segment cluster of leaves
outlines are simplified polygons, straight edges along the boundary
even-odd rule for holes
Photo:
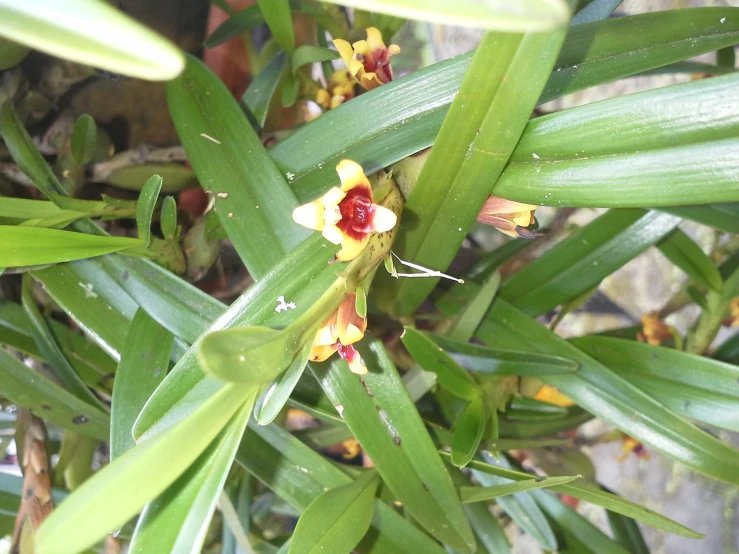
[[[234,15],[207,40],[211,46],[266,22],[280,48],[238,103],[211,70],[99,1],[39,2],[0,5],[0,35],[14,41],[0,67],[15,66],[28,47],[131,76],[165,80],[171,116],[198,181],[215,202],[208,224],[232,243],[255,283],[229,307],[183,280],[179,220],[173,198],[157,201],[164,183],[157,175],[145,182],[137,202],[76,200],[40,154],[16,111],[17,89],[0,93],[0,133],[11,157],[46,200],[0,197],[0,267],[23,273],[20,300],[2,299],[0,315],[0,395],[64,432],[54,483],[74,490],[49,493],[58,506],[33,535],[36,552],[75,553],[90,549],[112,532],[130,541],[129,552],[200,552],[217,504],[224,521],[223,551],[301,552],[506,552],[509,548],[501,521],[511,518],[547,550],[590,552],[646,552],[636,522],[694,539],[701,534],[574,475],[531,475],[509,451],[579,451],[572,439],[555,437],[597,416],[651,448],[715,480],[738,483],[739,455],[702,427],[737,430],[738,377],[736,339],[706,355],[739,290],[738,256],[727,246],[708,256],[678,227],[687,218],[729,235],[739,230],[739,105],[735,100],[738,77],[725,66],[692,65],[684,60],[739,44],[739,8],[678,10],[607,19],[619,1],[525,0],[513,15],[499,1],[446,3],[414,0],[340,2],[357,8],[354,20],[396,30],[401,17],[483,26],[487,31],[476,50],[369,91],[307,123],[267,150],[259,136],[277,91],[284,105],[292,104],[308,82],[301,67],[337,57],[321,43],[296,47],[292,11],[307,15],[338,39],[351,33],[343,10],[313,2],[266,1]],[[639,343],[634,329],[564,340],[536,319],[559,307],[561,318],[612,273],[653,245],[691,278],[681,303],[695,302],[702,310],[682,349]],[[498,271],[531,244],[517,239],[481,256],[458,285],[437,287],[437,279],[394,279],[379,267],[392,250],[401,258],[443,272],[451,264],[489,194],[538,205],[611,208],[512,274]],[[347,157],[392,183],[406,195],[398,228],[354,261],[329,264],[336,250],[292,222],[291,211],[339,184],[334,167]],[[307,363],[315,330],[349,292],[357,292],[358,308],[377,323],[357,347],[369,371],[360,378],[341,360]],[[530,119],[537,104],[621,78],[659,69],[724,75],[613,99]],[[78,173],[94,156],[95,124],[83,115],[70,136],[70,162]],[[21,503],[22,479],[0,474],[0,528],[10,531]],[[562,493],[608,509],[612,539],[550,493]],[[370,470],[328,459],[323,448],[355,438],[374,465]],[[568,409],[518,394],[527,381],[554,387],[576,404]],[[298,408],[322,423],[315,429],[293,434],[281,425],[286,407]],[[36,282],[85,336],[43,313],[34,294]],[[135,218],[138,238],[109,236],[94,220]],[[110,442],[110,463],[90,476],[91,455],[97,442]],[[272,514],[300,515],[293,534],[274,533]],[[151,224],[158,215],[163,238],[152,235]],[[419,308],[430,297],[437,312]],[[295,309],[275,310],[286,298]]]

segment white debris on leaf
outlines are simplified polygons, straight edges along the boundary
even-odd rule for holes
[[[90,283],[84,284],[86,283],[79,282],[78,284],[85,292],[85,297],[88,298],[97,298],[98,294],[93,291],[93,285]]]
[[[279,296],[277,299],[278,304],[276,308],[275,307],[275,312],[279,313],[285,311],[292,310],[296,309],[296,303],[292,302],[287,303],[284,296]]]
[[[218,192],[216,196],[219,198],[223,199],[228,198],[229,194],[226,192]]]
[[[200,136],[205,138],[217,144],[221,144],[222,143],[218,140],[204,133],[201,133]]]
[[[532,157],[535,159],[540,159],[540,156],[535,153],[532,153]]]
[[[291,172],[287,172],[286,175],[288,181],[292,181],[294,179],[295,175],[295,174]]]

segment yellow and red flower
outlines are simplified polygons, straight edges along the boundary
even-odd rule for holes
[[[343,246],[336,256],[336,261],[346,261],[354,259],[366,247],[372,233],[389,231],[396,225],[397,217],[392,211],[380,205],[373,203],[373,195],[371,186],[360,165],[352,160],[343,160],[336,166],[341,182],[341,187],[333,187],[322,198],[295,208],[292,217],[295,222],[308,228],[322,232],[323,237],[334,244]]]
[[[477,222],[492,226],[505,234],[513,237],[528,238],[534,238],[540,235],[537,233],[526,229],[536,222],[534,215],[537,205],[525,204],[490,195],[477,217]]]
[[[329,79],[328,90],[324,89],[319,89],[316,94],[316,101],[324,111],[335,108],[354,97],[354,92],[355,82],[351,75],[347,69],[341,69],[333,73]]]
[[[364,89],[370,90],[394,80],[390,61],[390,57],[400,52],[400,48],[396,45],[386,46],[378,29],[371,27],[366,30],[368,38],[351,44],[343,39],[337,39],[332,42],[336,47],[349,72]]]
[[[622,452],[618,459],[621,462],[625,461],[629,455],[633,453],[635,455],[640,459],[644,460],[648,460],[650,457],[649,453],[641,442],[634,438],[623,433],[621,438],[622,442]]]
[[[359,353],[352,345],[362,339],[367,326],[367,320],[359,315],[356,310],[356,293],[350,293],[342,302],[339,307],[321,326],[315,336],[309,357],[312,362],[323,362],[336,352],[347,361],[352,372],[358,374],[367,374],[367,369],[363,362]]]
[[[663,341],[667,341],[675,338],[676,330],[662,321],[656,313],[647,313],[642,315],[641,319],[643,330],[637,336],[638,341],[647,343],[655,346],[660,345]]]

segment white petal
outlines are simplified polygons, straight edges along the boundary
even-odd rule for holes
[[[380,205],[374,205],[375,212],[372,221],[373,232],[385,232],[394,228],[397,222],[397,217],[394,212]]]
[[[330,242],[337,245],[341,244],[343,239],[343,235],[341,231],[335,225],[325,224],[322,233],[323,237]]]
[[[314,201],[307,204],[302,205],[294,209],[292,217],[295,222],[305,227],[318,231],[324,230],[324,207],[320,201]]]

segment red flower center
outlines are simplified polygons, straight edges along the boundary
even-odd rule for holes
[[[351,345],[346,346],[337,341],[336,345],[338,353],[340,357],[350,363],[359,355],[358,351]]]
[[[341,219],[336,226],[347,235],[356,240],[362,240],[365,235],[373,230],[372,224],[375,211],[371,198],[371,189],[361,185],[351,189],[339,204]]]
[[[392,81],[393,77],[389,59],[389,50],[386,48],[380,48],[375,50],[364,58],[364,67],[366,72],[374,72],[382,83],[386,83]]]

